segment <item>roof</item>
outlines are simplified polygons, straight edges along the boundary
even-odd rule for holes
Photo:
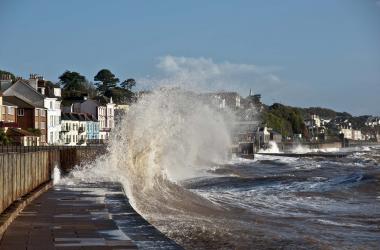
[[[29,102],[23,100],[15,96],[3,96],[3,103],[8,103],[12,105],[16,106],[20,108],[32,108],[30,109],[39,108],[43,108],[45,107],[37,106]]]
[[[78,113],[73,112],[69,113],[62,113],[62,120],[80,121],[89,121],[98,122],[98,121],[95,116],[91,115],[93,114],[85,113]]]
[[[15,82],[12,86],[15,86],[17,84],[25,84],[27,86],[33,91],[42,97],[44,97],[43,95],[31,86],[28,80],[23,79],[19,79],[19,80]]]
[[[92,99],[99,104],[99,106],[108,104],[109,102],[110,104],[110,99],[104,96],[97,96]]]
[[[10,87],[6,90],[4,92],[4,96],[16,96],[34,106],[37,105],[36,107],[41,108],[43,108],[43,101],[45,97],[35,89],[32,87],[28,81],[23,79],[19,79]]]

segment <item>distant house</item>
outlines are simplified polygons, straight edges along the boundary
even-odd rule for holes
[[[340,134],[344,137],[342,138],[353,140],[363,140],[363,138],[362,134],[360,130],[355,130],[351,128],[350,129],[342,128],[341,130],[340,128],[339,134]]]
[[[330,121],[329,126],[336,129],[352,129],[352,125],[348,118],[342,117],[336,117],[336,118]]]
[[[87,144],[99,143],[99,123],[95,116],[94,116],[91,114],[85,114],[86,119],[87,133]]]
[[[78,141],[79,133],[78,134],[79,128],[79,122],[78,118],[70,113],[62,113],[61,135],[61,140],[65,143],[63,144],[71,146],[77,145]]]
[[[8,124],[12,123],[16,124],[17,122],[17,107],[16,105],[3,100],[3,97],[1,93],[0,94],[0,122],[3,124]]]
[[[99,123],[99,140],[108,140],[110,135],[111,130],[115,127],[115,105],[112,100],[112,98],[109,99],[105,97],[99,97],[95,99],[88,99],[84,97],[79,101],[77,100],[69,106],[64,108],[64,112],[85,113],[90,114],[94,116]]]
[[[255,139],[256,137],[256,144],[260,146],[258,147],[263,147],[261,146],[268,144],[270,140],[270,132],[269,132],[267,127],[258,127],[256,133]]]
[[[60,88],[55,86],[48,85],[42,76],[38,76],[32,73],[29,80],[20,79],[6,89],[3,94],[5,96],[15,96],[22,100],[35,106],[41,107],[47,109],[46,120],[46,134],[42,135],[41,143],[59,144],[59,138],[61,114],[60,107]]]
[[[324,125],[326,124],[326,121],[321,119],[320,118],[318,115],[314,114],[313,113],[310,117],[310,118],[304,120],[305,125],[308,130],[308,132],[311,141],[315,141],[324,140],[325,136],[326,128]]]
[[[33,131],[36,135],[39,134],[40,138],[39,142],[43,144],[47,143],[46,142],[47,128],[47,116],[46,118],[47,113],[46,109],[42,106],[35,105],[19,98],[15,96],[3,96],[3,103],[6,103],[10,105],[16,106],[18,108],[14,111],[17,112],[17,126],[22,129],[28,131]]]
[[[94,116],[90,114],[80,113],[70,112],[72,113],[62,113],[62,125],[61,138],[65,145],[73,146],[74,145],[80,145],[84,146],[88,144],[99,143],[99,123]]]
[[[370,116],[365,123],[366,126],[371,127],[380,126],[380,117],[376,117]]]

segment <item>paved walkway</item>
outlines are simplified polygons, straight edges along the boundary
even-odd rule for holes
[[[69,250],[80,249],[183,249],[152,226],[133,210],[124,194],[120,185],[116,183],[98,183],[96,184],[84,184],[77,186],[58,185],[43,194],[26,207],[6,231],[0,243],[0,249],[16,250],[21,249],[45,250],[52,249],[65,249]]]

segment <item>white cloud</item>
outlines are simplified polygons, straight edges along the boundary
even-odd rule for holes
[[[141,82],[152,83],[153,81],[156,86],[169,85],[182,86],[187,88],[205,91],[214,91],[218,90],[237,91],[244,95],[248,94],[250,87],[254,92],[263,94],[276,91],[283,86],[283,81],[274,73],[280,69],[277,67],[262,67],[251,64],[239,64],[228,62],[222,62],[218,63],[211,59],[202,57],[197,58],[187,57],[178,57],[169,55],[160,58],[157,67],[159,71],[159,75],[149,79],[145,79]]]

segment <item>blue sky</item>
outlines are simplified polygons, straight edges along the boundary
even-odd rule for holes
[[[265,103],[279,102],[290,105],[303,106],[321,106],[358,114],[369,114],[380,115],[380,2],[375,0],[337,0],[241,1],[237,0],[191,1],[138,1],[116,0],[109,1],[87,0],[0,0],[0,68],[27,77],[30,72],[42,74],[47,78],[56,81],[59,75],[66,70],[78,71],[91,80],[99,69],[109,68],[121,79],[132,77],[140,82],[140,88],[148,88],[152,85],[175,81],[185,84],[195,84],[209,90],[236,90],[245,96],[251,87],[255,93],[261,93]]]

